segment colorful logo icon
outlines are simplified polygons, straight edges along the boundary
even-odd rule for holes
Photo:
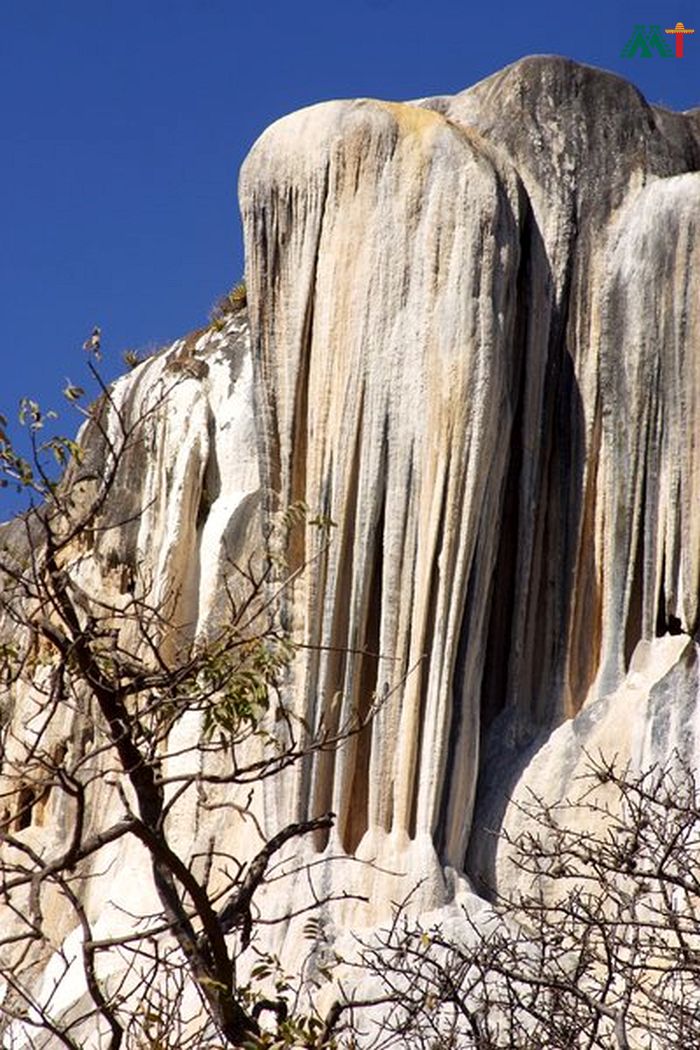
[[[694,34],[695,30],[685,28],[682,22],[677,22],[675,28],[671,29],[666,28],[664,33],[675,36],[675,57],[682,58],[684,53],[683,46],[684,36]]]
[[[674,28],[666,28],[662,30],[660,25],[635,25],[632,35],[626,44],[621,54],[623,58],[631,58],[635,57],[650,58],[655,54],[659,57],[670,58],[673,54],[670,44],[666,37],[670,35],[675,36],[675,57],[682,58],[684,54],[684,36],[693,34],[695,30],[686,28],[682,22],[678,22]]]

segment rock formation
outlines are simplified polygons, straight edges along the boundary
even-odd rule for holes
[[[136,565],[150,577],[155,598],[177,593],[181,618],[201,633],[215,622],[226,559],[251,552],[297,502],[337,523],[328,545],[310,521],[290,526],[291,567],[307,566],[285,598],[293,634],[304,642],[287,685],[290,702],[309,727],[333,724],[387,696],[374,722],[341,752],[314,755],[260,792],[259,809],[266,831],[333,808],[338,825],[314,851],[377,860],[378,870],[329,864],[327,884],[369,887],[372,905],[360,912],[338,909],[339,924],[379,922],[393,894],[422,879],[420,907],[444,907],[476,877],[504,877],[482,826],[518,820],[508,801],[533,783],[551,799],[567,794],[587,744],[621,752],[640,763],[680,748],[695,756],[700,530],[700,219],[700,111],[678,114],[651,106],[622,79],[557,57],[524,59],[458,95],[398,104],[368,100],[322,103],[278,121],[255,144],[241,173],[240,196],[245,232],[248,312],[143,364],[115,386],[115,399],[131,414],[156,397],[167,369],[187,372],[145,443],[139,469],[130,469],[110,514],[129,520],[73,564],[84,584],[118,600],[124,578]],[[180,815],[183,850],[193,853],[214,833],[245,855],[247,833],[219,812],[192,806]],[[116,856],[111,879],[128,883],[133,859]]]
[[[698,472],[692,349],[698,331],[697,258],[699,115],[657,111],[620,78],[554,58],[525,60],[456,96],[397,106],[365,100],[314,106],[273,124],[252,150],[241,177],[263,480],[268,512],[300,498],[340,522],[339,540],[294,605],[301,629],[317,645],[377,650],[384,658],[368,671],[356,661],[310,655],[297,680],[304,711],[311,715],[339,689],[348,704],[366,701],[367,691],[403,681],[400,698],[380,715],[358,753],[311,777],[312,799],[330,799],[339,812],[342,847],[389,856],[407,842],[432,841],[442,863],[462,870],[471,827],[481,737],[495,721],[500,745],[506,723],[516,745],[614,691],[623,681],[636,645],[674,631],[695,634],[698,551],[692,537]],[[504,765],[495,743],[483,775]],[[368,782],[367,801],[356,785]]]

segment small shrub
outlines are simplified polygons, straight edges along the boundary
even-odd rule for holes
[[[224,321],[231,315],[236,313],[245,308],[247,301],[246,285],[243,279],[233,286],[229,292],[218,300],[211,312],[211,321],[213,327],[220,329]]]

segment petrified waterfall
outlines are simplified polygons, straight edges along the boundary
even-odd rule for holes
[[[324,868],[327,888],[357,887],[374,896],[362,922],[385,917],[392,895],[424,878],[420,907],[444,906],[454,891],[451,869],[464,879],[499,865],[482,842],[481,828],[518,820],[509,802],[534,781],[545,798],[567,794],[586,745],[617,751],[637,762],[662,757],[678,746],[695,755],[698,716],[697,649],[700,554],[700,110],[681,115],[652,107],[624,80],[556,57],[525,59],[456,96],[400,104],[363,100],[315,105],[273,124],[253,147],[240,176],[249,314],[175,344],[118,382],[113,396],[128,417],[159,397],[169,373],[183,379],[143,440],[137,471],[129,461],[91,552],[78,551],[71,571],[82,586],[118,603],[137,567],[155,599],[176,593],[180,618],[201,633],[217,620],[227,559],[245,559],[292,506],[303,502],[310,512],[287,536],[294,582],[285,595],[285,616],[301,648],[284,689],[308,728],[337,726],[384,698],[376,720],[339,752],[318,753],[257,789],[254,805],[268,836],[287,822],[334,810],[338,825],[313,850],[378,861],[378,868],[336,861]],[[173,836],[190,856],[214,837],[239,857],[256,848],[241,820],[192,796],[183,802]],[[135,911],[137,857],[115,847],[109,871],[113,900]],[[115,922],[98,878],[86,904],[109,932]],[[187,715],[173,730],[172,753],[201,728]],[[117,814],[118,804],[102,785],[93,803]],[[310,520],[317,514],[336,522],[329,542]],[[49,807],[35,836],[59,836]],[[18,740],[28,723],[20,700],[12,714]],[[339,920],[352,926],[360,912],[347,907]]]
[[[522,205],[516,175],[475,138],[427,109],[365,101],[321,105],[279,122],[258,141],[243,171],[241,196],[245,225],[261,431],[261,458],[269,508],[302,501],[338,522],[338,534],[320,559],[302,535],[298,558],[310,560],[308,584],[295,597],[296,624],[312,646],[296,682],[304,716],[313,723],[339,693],[338,718],[368,705],[374,693],[391,697],[358,744],[321,763],[297,784],[295,804],[305,813],[331,808],[339,814],[338,833],[343,849],[373,854],[386,834],[401,844],[417,836],[433,838],[446,862],[461,868],[468,838],[478,756],[479,700],[495,560],[520,362],[515,333]],[[351,656],[363,648],[374,656]]]
[[[696,629],[698,577],[697,347],[699,311],[697,237],[700,191],[698,117],[653,110],[630,85],[610,75],[557,59],[528,59],[455,97],[398,105],[365,100],[317,105],[275,123],[260,139],[246,161],[241,180],[262,476],[268,515],[300,500],[338,522],[337,538],[321,556],[311,528],[297,538],[297,559],[310,563],[308,580],[293,595],[294,624],[311,646],[293,683],[301,712],[313,723],[340,697],[336,718],[388,689],[390,700],[356,746],[305,771],[288,793],[290,816],[332,807],[339,813],[338,842],[348,852],[389,857],[411,840],[431,839],[443,864],[462,870],[470,832],[482,733],[499,713],[517,739],[557,722],[620,685],[639,641]]]

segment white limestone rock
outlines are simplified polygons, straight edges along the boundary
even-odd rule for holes
[[[700,576],[699,303],[700,114],[655,110],[624,80],[560,58],[528,58],[455,96],[399,104],[365,100],[319,104],[276,122],[253,147],[241,174],[248,308],[222,328],[180,341],[115,385],[114,398],[132,420],[177,377],[181,380],[127,461],[95,542],[74,550],[71,571],[87,590],[115,603],[126,601],[136,575],[194,637],[218,623],[227,559],[248,556],[291,505],[303,500],[311,514],[288,532],[292,569],[307,565],[286,596],[288,621],[303,644],[287,685],[287,699],[310,726],[337,724],[386,696],[375,722],[338,754],[317,754],[256,791],[254,808],[268,836],[288,822],[333,809],[339,817],[331,836],[300,846],[296,860],[328,858],[318,869],[323,892],[363,892],[369,904],[342,903],[324,913],[329,940],[383,922],[394,900],[421,880],[414,906],[454,921],[454,901],[470,903],[469,877],[515,885],[508,864],[482,827],[518,827],[517,801],[533,784],[546,800],[568,796],[587,747],[610,749],[641,765],[681,746],[697,760],[696,643]],[[178,809],[172,831],[186,857],[204,849],[212,837],[243,859],[260,844],[240,819],[193,798]],[[86,886],[87,911],[96,919],[114,898],[132,902],[139,857],[115,846],[108,882]],[[40,825],[27,830],[44,849],[56,842],[61,816],[49,807]],[[5,713],[21,739],[31,697],[16,697]],[[188,715],[174,728],[173,746],[201,730]],[[336,521],[329,546],[311,520],[316,513]],[[95,813],[115,812],[115,798],[95,793]],[[283,891],[290,907],[304,899],[300,879]],[[21,525],[2,526],[5,541],[22,546]],[[299,943],[299,924],[280,934],[291,953]],[[68,717],[61,730],[68,739],[78,731]]]

